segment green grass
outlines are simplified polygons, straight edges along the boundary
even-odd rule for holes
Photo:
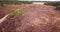
[[[15,14],[16,16],[21,15],[23,14],[23,10],[21,9],[20,9],[16,11]]]
[[[10,18],[12,18],[23,14],[23,10],[21,9],[17,10],[15,12],[11,13]]]

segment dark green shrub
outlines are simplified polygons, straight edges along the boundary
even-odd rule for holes
[[[48,5],[56,6],[60,5],[60,2],[46,2],[43,4]]]

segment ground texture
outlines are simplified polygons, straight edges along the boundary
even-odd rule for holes
[[[11,18],[7,17],[7,18],[4,22],[0,23],[0,32],[60,32],[60,14],[59,16],[60,12],[60,11],[54,10],[56,8],[53,6],[45,5],[41,5],[29,4],[25,4],[27,5],[22,5],[8,6],[0,7],[0,11],[1,11],[0,15],[2,15],[0,17],[2,17],[7,14],[6,12],[2,12],[2,11],[11,10],[21,9],[21,7],[24,11],[24,14],[18,16],[14,18]]]

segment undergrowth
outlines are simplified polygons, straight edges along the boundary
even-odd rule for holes
[[[12,12],[10,11],[9,19],[10,18],[12,18],[23,14],[23,9],[17,9],[16,11]]]

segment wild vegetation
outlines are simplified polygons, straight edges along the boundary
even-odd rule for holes
[[[5,5],[3,4],[8,4],[6,5],[10,4],[13,5],[11,4],[15,5],[26,4],[32,4],[32,2],[28,1],[0,1],[0,5],[3,6]]]
[[[46,2],[45,5],[51,5],[56,7],[55,11],[56,10],[60,10],[60,1],[56,1],[58,2]]]
[[[0,24],[0,32],[60,32],[60,15],[59,16],[60,12],[59,13],[56,10],[55,11],[53,6],[47,6],[47,5],[46,6],[45,5],[33,5],[31,4],[31,5],[27,5],[27,7],[24,8],[24,10],[23,9],[18,9],[18,8],[16,8],[16,6],[13,7],[12,6],[10,7],[9,5],[8,7],[6,6],[7,7],[6,10],[5,7],[2,8],[0,7],[2,10],[0,10],[1,11],[3,10],[3,8],[5,9],[4,11],[7,10],[6,13],[11,15],[8,16],[9,18],[8,18],[6,20]],[[24,7],[23,5],[22,6],[17,6],[17,7],[20,7],[21,8],[23,6]],[[9,10],[7,9],[9,7],[9,8],[12,8],[10,9]],[[14,18],[14,19],[10,19],[10,18]],[[23,16],[20,16],[21,15],[23,14]],[[16,8],[15,10],[14,8]],[[14,9],[14,11],[12,9]],[[26,11],[25,13],[24,11]],[[14,18],[15,16],[16,18]],[[24,14],[23,14],[24,13]],[[19,17],[18,16],[19,16]]]
[[[9,17],[12,18],[18,16],[18,15],[22,15],[23,13],[23,9],[18,9],[15,11],[10,10],[6,11],[9,15],[10,13]]]
[[[60,2],[45,2],[45,5],[49,5],[56,6],[60,5]]]

